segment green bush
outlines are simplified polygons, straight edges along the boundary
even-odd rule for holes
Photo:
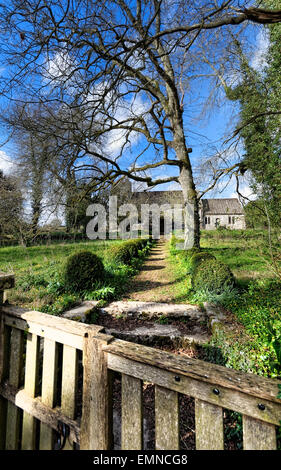
[[[125,241],[126,247],[130,253],[131,257],[133,257],[137,258],[138,256],[138,250],[141,250],[143,246],[142,245],[142,240],[136,239],[131,239],[126,242]]]
[[[214,258],[209,258],[206,262],[197,264],[193,271],[191,280],[193,289],[197,291],[206,291],[218,294],[222,293],[226,288],[228,289],[234,287],[234,277],[231,271],[227,265],[219,261]]]
[[[130,265],[133,258],[138,258],[139,254],[139,251],[143,250],[148,244],[148,239],[131,239],[126,241],[121,244],[110,248],[109,253],[109,257],[115,261],[115,262]]]
[[[190,272],[193,273],[196,269],[202,262],[207,263],[208,263],[208,260],[213,259],[215,259],[215,257],[211,254],[207,252],[194,252],[190,259]]]
[[[98,256],[91,252],[86,250],[83,250],[72,255],[67,259],[64,270],[64,280],[66,288],[67,288],[75,292],[79,292],[88,290],[93,289],[97,281],[101,281],[104,277],[105,272],[102,260]]]
[[[126,264],[130,264],[131,259],[131,255],[129,250],[128,249],[125,244],[121,244],[123,245],[111,247],[108,251],[108,255],[110,259],[118,263]]]

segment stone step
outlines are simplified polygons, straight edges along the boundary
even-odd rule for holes
[[[79,322],[87,323],[87,317],[93,310],[98,305],[99,301],[83,301],[82,303],[77,306],[72,308],[72,309],[66,311],[61,315],[65,318],[72,320],[81,321]]]
[[[206,317],[205,311],[201,310],[197,305],[185,304],[176,304],[153,302],[131,301],[118,301],[110,303],[107,307],[99,308],[101,312],[107,313],[115,317],[124,316],[139,318],[150,319],[162,317],[177,318],[187,317],[194,320],[204,320]]]
[[[142,344],[155,346],[160,345],[169,345],[177,347],[184,347],[203,344],[208,341],[209,335],[201,330],[200,327],[195,327],[192,334],[185,334],[173,325],[158,325],[152,324],[151,326],[137,327],[134,329],[128,330],[119,330],[115,328],[106,328],[104,332],[117,338]]]
[[[189,304],[175,304],[151,302],[127,301],[118,301],[112,302],[105,307],[99,307],[99,301],[84,301],[78,306],[64,312],[63,316],[66,318],[87,323],[90,314],[95,310],[99,313],[99,325],[103,325],[102,315],[110,316],[117,321],[117,325],[112,327],[106,326],[104,332],[117,338],[125,340],[153,346],[162,345],[171,345],[177,347],[182,347],[204,343],[210,338],[206,331],[207,317],[205,311],[201,310],[198,306]],[[190,322],[190,326],[185,332],[181,330],[181,320],[187,324]],[[170,321],[177,324],[161,324],[162,318],[166,323]],[[138,325],[136,327],[134,319],[138,321]],[[143,320],[144,326],[139,324]],[[118,321],[122,318],[119,327]],[[126,318],[128,321],[126,325]]]

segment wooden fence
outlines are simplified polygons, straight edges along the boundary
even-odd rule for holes
[[[122,374],[121,407],[122,411],[121,434],[121,448],[125,450],[143,450],[143,382],[155,384],[155,449],[160,450],[179,450],[179,393],[195,398],[195,425],[196,449],[220,450],[224,449],[223,410],[227,409],[241,413],[243,417],[243,449],[269,450],[276,449],[276,429],[281,419],[281,402],[278,398],[278,381],[240,372],[199,360],[184,357],[136,344],[116,339],[103,333],[101,326],[87,325],[34,311],[29,311],[3,303],[1,310],[0,349],[0,448],[5,449],[50,449],[59,448],[57,442],[66,449],[111,449],[113,445],[112,406],[112,391],[113,377],[116,372]],[[0,277],[0,291],[13,286],[13,276]]]

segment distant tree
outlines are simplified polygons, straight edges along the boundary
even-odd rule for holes
[[[65,0],[31,0],[27,1],[0,2],[1,54],[8,66],[6,74],[2,79],[2,92],[6,97],[13,85],[13,99],[22,100],[23,87],[31,101],[56,103],[61,106],[54,137],[58,136],[65,159],[60,161],[58,178],[66,179],[60,174],[72,167],[76,171],[95,170],[95,160],[100,160],[107,168],[97,176],[96,170],[92,179],[92,186],[114,181],[122,175],[152,187],[175,180],[181,184],[185,206],[194,205],[194,240],[196,247],[200,244],[199,196],[196,192],[190,156],[191,151],[185,134],[183,114],[189,110],[189,102],[184,101],[192,77],[203,71],[198,68],[198,41],[209,45],[211,51],[215,31],[222,31],[224,26],[235,27],[249,21],[261,24],[281,22],[281,12],[257,8],[249,1],[242,8],[238,0],[193,2],[156,0],[109,0],[105,1],[83,0],[72,2]],[[96,144],[97,136],[105,141],[116,136],[123,143],[117,156],[99,149]],[[143,143],[136,155],[132,154],[130,160],[124,159],[125,152],[134,139]],[[70,120],[76,112],[84,114],[85,120]],[[178,171],[176,177],[164,173],[169,168],[174,168]],[[66,156],[65,150],[71,139],[72,153]],[[155,171],[160,169],[163,175],[155,175]],[[79,152],[72,152],[75,144]]]
[[[268,228],[268,224],[267,217],[265,210],[264,201],[260,200],[254,200],[256,201],[251,201],[245,204],[244,208],[245,214],[245,219],[247,228],[254,229],[264,229]]]
[[[0,171],[0,215],[1,213],[0,222],[0,240],[4,241],[10,239],[14,241],[22,239],[23,231],[25,224],[23,218],[23,197],[18,185],[18,181],[14,177],[5,175],[1,169]]]
[[[82,231],[85,235],[86,231],[86,227],[89,221],[89,217],[86,216],[86,212],[87,208],[90,204],[99,203],[107,206],[108,202],[108,198],[110,194],[110,188],[104,189],[99,187],[93,191],[89,190],[88,185],[83,181],[76,181],[72,180],[71,190],[68,191],[68,196],[66,200],[65,211],[65,219],[67,231],[75,230]]]
[[[241,81],[235,88],[225,87],[226,94],[228,98],[239,102],[240,106],[239,120],[235,134],[240,136],[243,140],[244,154],[240,164],[240,171],[243,175],[247,170],[251,172],[251,186],[254,192],[259,195],[267,206],[272,221],[276,226],[281,224],[281,181],[280,177],[281,171],[281,119],[281,87],[279,83],[279,93],[275,88],[270,65],[266,68],[264,75],[249,65],[249,60],[243,53],[240,44],[236,41],[236,46],[240,60]],[[271,44],[269,55],[270,61],[272,52],[276,46]]]
[[[21,104],[12,107],[8,112],[2,114],[0,120],[7,130],[11,131],[12,139],[15,150],[16,175],[25,193],[25,199],[30,208],[29,212],[30,226],[30,236],[34,238],[36,236],[44,207],[47,203],[48,193],[51,186],[50,170],[48,148],[46,144],[46,140],[40,131],[40,126],[42,123],[42,107],[39,105]]]

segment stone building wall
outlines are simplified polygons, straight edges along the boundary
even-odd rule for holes
[[[223,226],[232,229],[242,229],[246,228],[244,211],[238,199],[236,198],[223,198],[219,199],[202,199],[200,202],[200,215],[201,227],[202,229],[211,230],[215,229],[219,226]],[[169,204],[173,207],[175,204],[179,204],[183,205],[183,200],[182,191],[178,190],[174,191],[148,191],[136,192],[132,191],[132,186],[130,180],[124,179],[118,182],[112,191],[112,195],[118,195],[118,207],[122,204],[129,203],[136,205],[139,215],[141,214],[141,206],[144,204],[156,204],[160,205]]]

